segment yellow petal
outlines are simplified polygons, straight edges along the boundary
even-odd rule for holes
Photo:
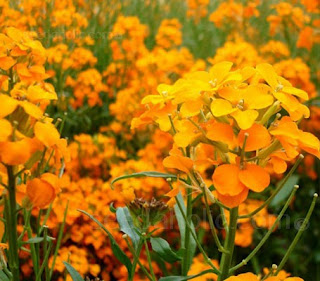
[[[298,97],[299,97],[304,100],[308,100],[309,98],[308,93],[300,89],[298,89],[294,87],[283,87],[282,91],[289,94],[294,95]]]
[[[22,107],[23,107],[24,111],[30,116],[38,120],[39,119],[43,116],[43,112],[42,111],[39,107],[34,104],[31,103],[27,101],[23,101],[18,104]]]
[[[277,75],[274,69],[270,64],[264,63],[262,64],[257,65],[256,69],[267,83],[274,89],[278,86],[279,83],[278,82]]]
[[[201,109],[203,105],[203,103],[201,99],[198,99],[194,101],[190,101],[183,103],[180,109],[181,116],[184,117],[191,117],[199,114]]]
[[[213,65],[214,66],[210,69],[209,73],[211,77],[211,79],[216,79],[217,81],[217,83],[219,83],[224,79],[231,69],[233,64],[232,62],[224,61]]]
[[[216,99],[212,101],[211,105],[211,109],[212,113],[215,117],[219,117],[227,115],[237,111],[238,109],[232,107],[232,105],[229,101],[222,99]]]
[[[57,100],[57,94],[54,92],[50,92],[43,89],[39,86],[37,85],[33,85],[28,87],[27,94],[28,99],[33,102],[37,102],[43,100]]]
[[[12,113],[16,108],[18,104],[18,101],[9,96],[2,94],[0,96],[0,103],[1,107],[0,114],[0,118],[2,118]]]
[[[4,119],[0,119],[0,142],[6,141],[8,138],[12,133],[12,126],[10,122],[8,120]]]
[[[272,95],[268,93],[270,89],[270,87],[264,84],[260,84],[256,85],[251,85],[245,90],[243,95],[244,103],[247,109],[261,109],[265,108],[269,106],[273,103],[274,99]]]
[[[48,147],[52,147],[53,145],[57,144],[60,138],[60,135],[58,131],[55,126],[51,123],[44,123],[37,121],[34,127],[34,132],[37,139],[41,141],[44,145]]]
[[[231,114],[232,116],[236,121],[238,125],[242,130],[246,130],[250,128],[253,125],[259,114],[258,113],[256,110],[247,110],[243,111],[239,110]]]

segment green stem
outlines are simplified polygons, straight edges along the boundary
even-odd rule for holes
[[[205,205],[206,211],[208,218],[211,232],[215,242],[219,251],[223,253],[226,253],[226,251],[222,245],[221,244],[218,236],[216,230],[212,217],[210,209],[208,202],[207,193],[206,195],[206,190],[203,188],[202,188],[205,200]]]
[[[145,239],[144,238],[144,242],[146,253],[149,266],[149,269],[152,276],[152,280],[156,281],[154,280],[156,280],[156,276],[155,276],[153,268],[152,263],[150,252],[148,246],[147,240]]]
[[[152,281],[153,280],[152,277],[147,270],[144,265],[140,262],[139,258],[136,253],[134,248],[130,243],[127,237],[125,236],[126,234],[124,236],[124,238],[127,244],[129,249],[133,255],[135,259],[136,259],[140,267],[147,277],[148,279]]]
[[[283,216],[294,196],[296,192],[299,187],[300,186],[296,185],[283,208],[282,209],[273,225],[271,227],[266,234],[259,243],[256,247],[242,262],[230,269],[230,273],[231,273],[245,265],[252,259],[264,244],[275,229]]]
[[[131,278],[128,280],[133,281],[134,276],[137,264],[139,260],[140,254],[143,244],[143,240],[141,238],[140,240],[136,251],[136,255],[134,255],[134,258],[132,266]]]
[[[196,243],[205,260],[205,262],[209,264],[212,268],[216,274],[220,274],[220,272],[213,264],[207,255],[201,244],[198,239],[196,235],[193,231],[191,227],[191,225],[187,219],[186,215],[183,209],[181,204],[178,199],[177,197],[176,200],[176,201],[182,215],[186,223],[187,228],[189,228],[190,232]]]
[[[309,221],[315,207],[316,202],[318,197],[318,194],[314,194],[314,197],[312,203],[304,220],[295,237],[285,255],[277,268],[276,272],[276,276],[278,274],[283,267],[287,261],[292,252],[306,228],[307,224]]]
[[[51,279],[53,274],[54,269],[59,250],[63,235],[64,228],[65,226],[68,209],[69,203],[69,201],[68,200],[65,211],[64,212],[64,217],[61,225],[60,228],[58,236],[57,242],[54,253],[53,258],[53,260],[49,274],[49,279]]]
[[[36,248],[34,244],[30,244],[30,248],[32,261],[34,270],[35,277],[37,278],[39,269],[39,264],[38,262]],[[30,222],[31,210],[26,210],[25,215],[24,213],[26,228],[29,240],[30,239],[33,237]]]
[[[230,270],[233,255],[235,239],[236,232],[237,228],[238,212],[238,207],[231,209],[230,214],[229,231],[225,241],[224,249],[228,251],[227,253],[223,253],[221,259],[220,266],[221,270],[221,274],[218,279],[218,281],[222,281],[226,279],[229,275],[229,268]]]
[[[187,276],[189,270],[190,264],[189,265],[190,253],[191,255],[190,250],[190,229],[187,227],[185,230],[185,243],[184,247],[185,249],[185,253],[182,264],[182,274],[183,276]],[[191,219],[192,215],[192,189],[187,189],[187,198],[186,215],[186,219],[189,225],[193,224],[192,223]]]
[[[16,181],[14,176],[13,167],[11,166],[7,166],[8,180],[9,205],[8,216],[6,219],[8,232],[9,244],[9,252],[10,250],[12,260],[9,260],[9,264],[13,277],[12,281],[19,281],[19,259],[18,250],[19,252],[18,245],[17,227],[16,200]]]
[[[49,258],[52,246],[52,243],[50,243],[49,247],[46,253],[42,264],[40,268],[38,276],[36,280],[36,281],[40,281],[41,280],[41,276],[45,268],[48,263]]]

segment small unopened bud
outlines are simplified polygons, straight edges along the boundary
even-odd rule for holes
[[[315,192],[314,197],[317,198],[318,196],[317,192],[316,194]]]
[[[279,267],[275,264],[272,264],[272,269],[275,270]]]
[[[294,185],[294,188],[299,189],[299,185]]]
[[[124,239],[127,239],[129,237],[127,236],[129,235],[126,234],[122,235],[123,240]]]

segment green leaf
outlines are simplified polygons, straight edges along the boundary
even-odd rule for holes
[[[63,263],[66,267],[67,270],[72,278],[73,281],[84,281],[84,280],[78,272],[68,263],[64,261]]]
[[[110,202],[112,203],[109,205],[110,210],[112,213],[116,213],[117,209],[113,206],[114,202]]]
[[[95,222],[105,231],[109,238],[111,243],[111,247],[114,254],[117,259],[124,265],[125,265],[128,271],[129,279],[131,278],[132,272],[132,264],[130,260],[127,255],[123,252],[110,232],[104,227],[104,225],[91,215],[88,213],[82,210],[77,210],[79,211],[87,216],[92,220]]]
[[[181,257],[176,254],[171,248],[168,242],[165,240],[159,237],[155,238],[151,237],[150,240],[152,248],[152,250],[158,254],[162,259],[170,263],[177,262],[175,261],[181,260]]]
[[[158,280],[160,281],[181,281],[190,280],[203,275],[209,273],[213,273],[215,272],[211,269],[209,269],[204,271],[203,271],[197,274],[188,276],[173,276],[163,277]]]
[[[45,239],[42,237],[34,237],[27,240],[28,241],[23,241],[22,245],[23,244],[36,244],[41,242]]]
[[[296,185],[299,181],[300,176],[295,174],[290,177],[289,178],[277,195],[276,195],[270,203],[270,207],[274,207],[277,206],[283,201],[287,198],[288,198],[295,185]],[[281,180],[278,184],[278,187],[282,182]]]
[[[127,207],[117,208],[116,214],[117,220],[120,226],[120,230],[126,234],[130,237],[133,243],[135,249],[137,249],[140,239],[140,237],[137,232],[138,231],[136,227],[134,225],[133,220],[129,211]]]
[[[178,223],[180,233],[181,241],[181,248],[184,248],[185,242],[185,231],[187,227],[186,223],[178,205],[176,204],[174,207],[175,212]],[[191,265],[193,257],[195,253],[196,247],[196,243],[193,237],[191,235],[190,240],[189,251],[192,253],[189,255],[190,259],[188,262],[188,268]],[[176,196],[176,200],[178,200],[181,205],[184,212],[186,215],[186,209],[181,193],[180,193]],[[195,231],[193,223],[191,223],[192,230],[195,234]]]
[[[175,179],[178,177],[175,175],[164,173],[162,173],[154,171],[146,171],[144,172],[135,173],[128,175],[124,175],[116,178],[111,181],[111,186],[113,189],[113,184],[118,181],[129,178],[135,178],[146,177],[163,178],[170,178]]]
[[[1,270],[0,271],[0,280],[3,281],[10,281],[9,277]]]

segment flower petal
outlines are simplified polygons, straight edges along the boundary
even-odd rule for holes
[[[262,191],[267,187],[269,186],[270,182],[270,176],[267,171],[263,168],[255,164],[247,164],[245,168],[239,172],[239,178],[242,183],[247,187],[253,191],[257,192],[261,192]]]
[[[230,208],[233,208],[238,206],[245,201],[248,195],[249,190],[246,188],[244,188],[241,193],[237,194],[239,195],[231,196],[220,194],[218,191],[217,193],[216,191],[218,200],[225,205]]]
[[[37,121],[34,127],[34,132],[37,139],[41,141],[44,145],[48,147],[52,147],[53,145],[57,144],[60,138],[60,135],[58,131],[55,126],[51,123],[44,123]]]
[[[219,193],[223,195],[234,196],[240,194],[245,188],[245,186],[240,182],[239,178],[239,174],[240,170],[238,166],[233,164],[225,164],[218,166],[215,170],[212,176],[212,178],[214,186]]]
[[[247,139],[246,144],[245,151],[253,151],[266,147],[270,145],[271,139],[271,137],[268,130],[262,125],[258,124],[253,124],[253,126],[249,129],[245,130],[241,130],[239,134],[238,135],[238,145],[242,147],[245,137],[245,133],[248,133],[249,135]]]
[[[232,116],[236,121],[238,125],[242,130],[246,130],[250,128],[254,123],[254,121],[258,118],[259,114],[256,110],[246,110],[244,111],[238,110],[230,115],[232,115]]]
[[[231,103],[229,101],[222,99],[216,99],[212,101],[211,105],[211,109],[212,113],[215,117],[219,117],[227,115],[232,113],[238,110],[237,108],[233,108]]]

